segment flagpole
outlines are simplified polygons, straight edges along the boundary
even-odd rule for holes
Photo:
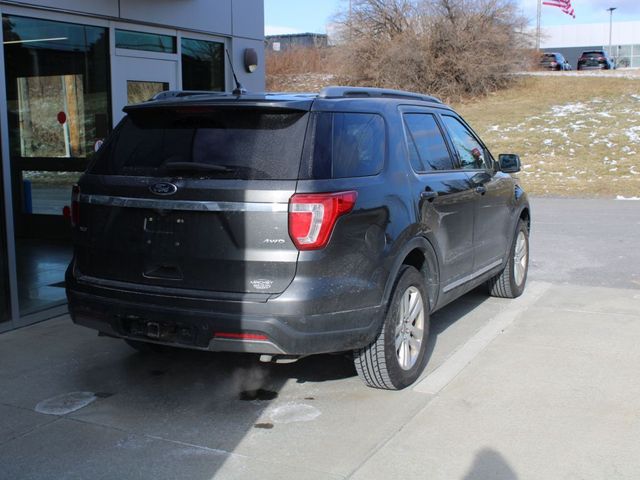
[[[540,50],[541,34],[541,14],[542,0],[538,0],[537,7],[537,18],[536,39],[536,51]]]

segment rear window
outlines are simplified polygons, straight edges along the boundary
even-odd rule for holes
[[[89,169],[92,174],[135,176],[178,176],[204,178],[261,179],[296,179],[298,173],[309,113],[260,109],[217,108],[202,110],[152,110],[132,112],[123,120],[97,154]]]
[[[316,179],[345,178],[371,176],[378,174],[383,169],[385,154],[385,126],[383,118],[378,114],[358,113],[339,113],[322,112],[313,114],[310,126],[310,132],[300,178]]]

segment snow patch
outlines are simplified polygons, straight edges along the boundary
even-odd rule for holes
[[[97,399],[96,395],[91,392],[71,392],[46,399],[38,403],[35,408],[36,412],[49,415],[65,415],[73,412],[85,407]]]
[[[640,126],[635,126],[628,128],[624,133],[629,139],[630,142],[636,143],[640,143]]]
[[[640,201],[640,197],[625,197],[621,195],[616,196],[616,200],[625,201]]]
[[[272,422],[284,424],[296,422],[305,422],[312,421],[321,415],[320,410],[310,405],[301,403],[289,402],[289,403],[273,408],[270,413],[269,416]]]
[[[587,105],[583,103],[568,103],[570,104],[551,106],[552,115],[555,117],[565,117],[577,113],[582,113],[587,109]]]

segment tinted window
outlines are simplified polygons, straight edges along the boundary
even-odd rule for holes
[[[172,36],[122,30],[116,30],[116,34],[115,39],[117,48],[157,52],[164,53],[176,53],[176,38]]]
[[[404,118],[408,133],[408,143],[412,165],[415,171],[420,172],[424,172],[432,170],[448,170],[453,168],[453,166],[447,146],[441,131],[433,115],[427,114],[405,114]]]
[[[384,122],[380,116],[367,114],[346,114],[340,113],[333,115],[333,178],[357,177],[374,175],[380,172],[383,165],[384,151]]]
[[[227,108],[199,112],[177,112],[173,110],[158,110],[130,113],[121,123],[98,153],[95,161],[90,168],[89,173],[140,176],[184,176],[201,178],[274,179],[296,179],[298,174],[308,115],[303,112],[281,112]]]
[[[486,153],[483,147],[476,139],[469,129],[461,122],[457,118],[449,116],[442,116],[444,122],[448,130],[460,160],[461,167],[465,169],[489,169],[489,162],[486,158]]]
[[[307,161],[301,172],[301,177],[318,179],[358,177],[375,175],[380,172],[384,164],[385,142],[385,134],[384,121],[379,115],[359,113],[323,113],[314,114],[308,145],[308,152],[305,156]]]
[[[186,90],[205,90],[224,91],[225,87],[224,78],[224,43],[182,38],[181,43],[181,51],[183,88]]]

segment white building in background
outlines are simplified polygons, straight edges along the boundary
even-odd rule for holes
[[[609,51],[609,37],[610,25],[608,21],[603,23],[566,25],[542,28],[541,43],[541,49],[550,52],[561,52],[575,68],[578,58],[583,51],[603,49]],[[619,67],[640,67],[640,22],[614,22],[612,28],[612,50],[609,55],[615,59]]]

